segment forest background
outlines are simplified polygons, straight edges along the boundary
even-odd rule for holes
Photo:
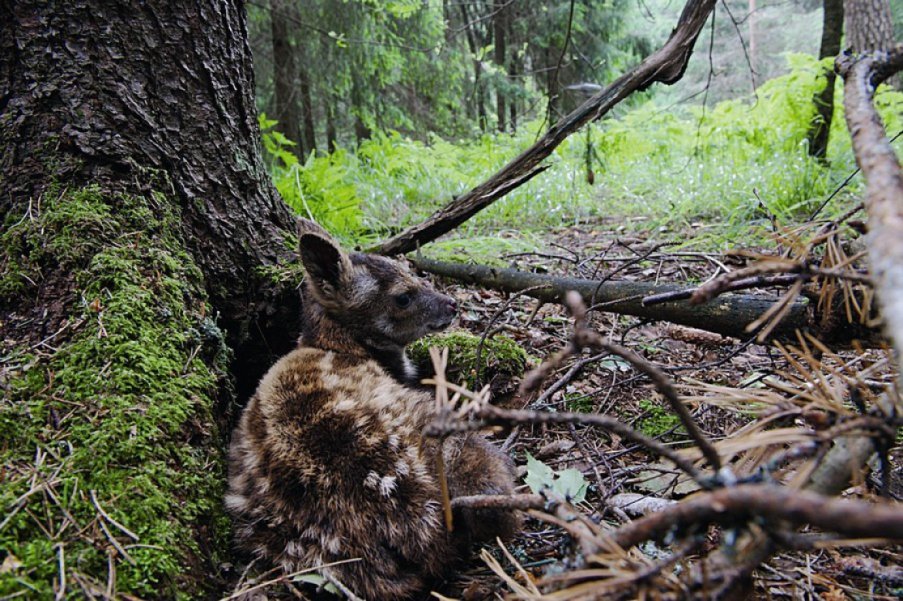
[[[258,100],[270,168],[281,195],[298,213],[312,215],[347,241],[368,242],[417,222],[488,176],[533,143],[548,126],[639,61],[666,39],[683,5],[669,0],[626,2],[422,2],[418,0],[303,3],[277,0],[249,6]],[[824,85],[824,69],[817,59],[823,19],[822,1],[810,0],[779,2],[736,0],[719,4],[692,57],[685,77],[672,87],[658,86],[632,97],[556,149],[551,168],[477,216],[458,233],[469,238],[468,247],[484,255],[534,248],[528,231],[615,215],[649,230],[671,231],[707,222],[688,243],[722,247],[755,222],[788,224],[807,216],[855,167],[843,118],[833,118],[826,161],[810,157],[808,136],[815,112],[813,94]],[[900,97],[889,93],[878,98],[890,137],[901,129]],[[903,27],[903,1],[890,1],[897,40]],[[828,208],[845,206],[860,184],[854,181]],[[518,223],[519,236],[486,237],[487,229],[508,230]],[[437,254],[461,245],[448,241],[433,246]],[[839,84],[834,116],[842,117]]]

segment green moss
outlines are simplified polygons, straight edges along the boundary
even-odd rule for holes
[[[657,403],[648,399],[639,400],[638,406],[646,415],[637,421],[637,427],[641,432],[651,437],[655,437],[660,436],[671,430],[680,424],[680,418],[668,409]]]
[[[292,263],[271,265],[262,265],[255,268],[255,273],[262,282],[269,282],[275,285],[282,285],[288,283],[296,287],[300,286],[304,276],[303,268],[300,261]]]
[[[591,395],[579,393],[565,393],[564,396],[565,405],[568,411],[572,412],[589,413],[594,410],[594,403]]]
[[[481,338],[463,331],[455,331],[447,333],[427,336],[411,345],[408,350],[409,356],[416,365],[430,368],[429,347],[449,348],[449,363],[446,375],[450,381],[462,381],[473,390],[477,385],[477,374],[482,385],[495,381],[503,382],[505,386],[523,375],[528,359],[527,352],[513,340],[504,336],[496,336],[483,341],[478,366],[477,353]]]
[[[6,267],[0,288],[0,304],[15,307],[15,294],[32,293],[46,272],[66,270],[73,289],[67,324],[47,345],[3,342],[5,394],[0,406],[0,513],[8,518],[0,529],[0,546],[13,569],[0,571],[0,596],[30,589],[39,597],[51,596],[58,580],[60,554],[64,554],[70,592],[78,589],[72,573],[106,588],[109,556],[115,561],[115,591],[148,598],[190,597],[205,583],[195,577],[207,559],[199,541],[227,549],[221,504],[224,476],[221,442],[211,413],[230,360],[219,329],[207,317],[200,271],[183,249],[178,218],[161,196],[104,195],[97,187],[89,188],[45,194],[40,208],[12,222],[0,238],[0,264]],[[100,513],[97,506],[138,537],[136,541]]]

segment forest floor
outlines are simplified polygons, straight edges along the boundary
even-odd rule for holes
[[[704,432],[720,445],[749,432],[750,423],[768,421],[783,407],[754,404],[744,390],[763,391],[772,382],[803,384],[811,378],[832,378],[830,362],[874,366],[886,356],[886,350],[842,350],[823,358],[823,375],[813,375],[816,363],[796,362],[813,354],[803,348],[785,350],[664,323],[647,323],[637,318],[593,312],[590,325],[608,339],[629,348],[669,374]],[[494,435],[515,460],[522,485],[529,454],[558,472],[568,468],[578,469],[589,483],[586,499],[576,506],[591,520],[617,526],[617,513],[605,508],[612,495],[628,492],[676,501],[699,490],[693,482],[678,477],[673,465],[615,435],[583,425],[520,426]],[[744,262],[733,254],[675,251],[642,234],[619,232],[616,219],[595,225],[550,232],[544,251],[503,257],[516,269],[577,277],[697,285],[731,263]],[[827,599],[898,599],[903,591],[903,547],[877,542],[853,545],[834,540],[805,551],[780,551],[753,573],[754,598]],[[537,403],[537,392],[525,399],[514,393],[492,400],[506,408],[608,414],[674,448],[693,447],[678,419],[650,382],[623,360],[608,355],[595,357],[576,373],[570,369],[576,361],[591,356],[586,352],[563,365],[545,381],[540,393],[562,377],[568,380],[558,391]],[[527,350],[535,364],[567,345],[574,324],[562,307],[519,296],[506,307],[510,295],[445,282],[444,286],[462,305],[460,327],[483,337],[491,317],[501,310],[491,329],[509,337]],[[514,579],[524,585],[524,573],[537,582],[576,568],[580,557],[568,535],[551,524],[528,516],[522,533],[505,545],[522,570],[506,559],[498,544],[485,547]],[[452,598],[469,599],[503,598],[512,589],[476,555],[469,567],[441,591]],[[686,598],[679,583],[681,573],[687,573],[699,554],[691,550],[664,573],[671,585],[641,584],[627,598],[651,593],[651,598]],[[763,442],[763,446],[727,455],[738,476],[751,475],[775,449]],[[647,542],[641,555],[624,556],[626,575],[678,551]],[[877,494],[877,476],[864,476],[844,493],[845,497],[870,498]],[[903,455],[899,446],[891,452],[893,498],[901,500]],[[699,545],[704,552],[724,544],[728,535],[711,527]],[[790,412],[794,416],[773,422],[772,427],[812,426],[801,412]],[[889,385],[895,375],[890,365],[869,376],[873,386]],[[785,290],[757,291],[777,299]],[[790,473],[773,474],[776,479],[790,479]],[[673,237],[684,240],[693,233],[687,231]],[[517,492],[531,492],[524,483]]]
[[[629,348],[668,375],[702,429],[740,480],[770,479],[786,484],[806,468],[802,462],[770,471],[761,469],[772,457],[832,423],[841,404],[849,407],[853,373],[867,373],[867,385],[876,392],[892,385],[896,373],[885,349],[814,350],[811,342],[780,346],[736,339],[662,322],[651,322],[601,311],[591,312],[589,325],[610,341]],[[436,587],[434,598],[471,601],[508,598],[514,588],[543,594],[517,598],[572,599],[643,598],[664,599],[710,598],[706,589],[691,591],[685,582],[712,551],[731,547],[732,531],[711,526],[681,540],[645,543],[603,566],[587,566],[577,543],[558,525],[525,514],[520,534],[501,544],[484,544],[452,578]],[[525,481],[529,457],[541,462],[557,475],[568,469],[578,470],[588,484],[585,499],[574,504],[583,519],[609,533],[634,514],[629,507],[611,508],[612,498],[624,492],[674,502],[698,492],[700,487],[665,460],[615,434],[583,425],[520,425],[491,433],[495,441],[515,460],[520,494],[531,492]],[[748,253],[690,251],[680,245],[694,237],[694,231],[642,233],[616,219],[547,232],[542,250],[493,257],[493,263],[529,271],[584,278],[697,286],[715,274],[748,265],[752,253],[774,253],[773,248],[742,249]],[[496,407],[609,415],[671,448],[682,449],[701,466],[703,462],[679,420],[651,381],[618,356],[584,353],[562,363],[536,392],[520,397],[517,378],[487,376]],[[852,542],[826,537],[802,550],[780,550],[755,570],[746,598],[777,599],[899,599],[903,593],[903,547],[878,540]],[[453,327],[481,337],[506,337],[528,352],[530,369],[567,346],[574,329],[573,320],[562,306],[434,278],[461,306],[459,322]],[[878,469],[861,475],[842,497],[875,500],[882,480]],[[899,444],[890,450],[891,497],[899,501],[903,495],[903,452]],[[266,591],[267,598],[296,598],[308,594],[293,586],[285,589],[278,583]],[[624,582],[613,590],[593,592],[593,579]],[[752,291],[776,300],[786,292],[785,288]],[[797,533],[801,538],[815,533],[808,529]],[[783,438],[769,439],[778,431]]]

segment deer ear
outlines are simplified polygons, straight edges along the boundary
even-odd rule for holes
[[[315,233],[303,233],[299,239],[299,247],[301,259],[313,290],[316,295],[322,302],[337,301],[343,296],[342,291],[350,283],[352,266],[349,259],[332,240]]]
[[[296,231],[299,238],[305,234],[315,234],[331,241],[331,237],[327,231],[314,221],[300,217],[296,219]]]

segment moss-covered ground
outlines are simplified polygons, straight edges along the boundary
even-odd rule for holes
[[[460,330],[427,336],[413,343],[408,349],[409,356],[423,373],[430,373],[431,365],[429,354],[429,347],[449,348],[449,363],[445,374],[450,381],[464,383],[472,390],[487,384],[491,385],[494,397],[511,392],[526,368],[528,361],[528,354],[517,342],[505,336],[496,336],[483,339],[465,331]]]
[[[22,320],[15,311],[41,295],[52,274],[64,274],[69,290],[61,302],[62,320],[40,340],[8,335],[0,350],[0,597],[50,598],[65,585],[65,596],[124,594],[145,598],[186,598],[198,595],[209,580],[213,549],[226,547],[228,528],[220,506],[224,479],[222,442],[211,411],[224,386],[228,353],[221,334],[207,312],[201,274],[184,248],[177,216],[164,196],[108,194],[93,186],[77,190],[54,189],[3,225],[0,241],[0,317]]]

